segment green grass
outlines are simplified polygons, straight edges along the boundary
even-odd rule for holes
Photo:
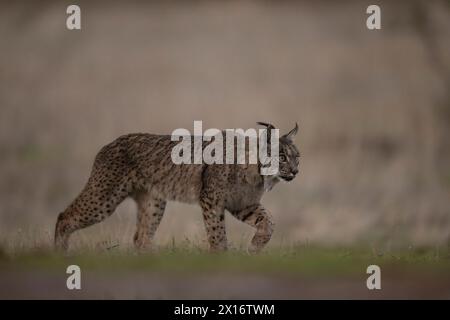
[[[225,273],[274,274],[308,276],[349,276],[365,274],[366,267],[374,263],[393,274],[450,275],[450,253],[448,249],[414,249],[385,253],[375,252],[369,248],[334,248],[304,247],[300,246],[286,249],[272,249],[257,255],[249,255],[242,251],[233,251],[222,254],[212,254],[197,248],[169,247],[160,249],[156,252],[150,253],[137,253],[132,250],[111,250],[100,252],[93,250],[79,251],[66,256],[56,254],[50,250],[27,250],[19,252],[0,254],[0,270],[10,269],[21,270],[59,270],[66,267],[70,264],[77,264],[85,270],[108,272],[148,272],[171,273]]]

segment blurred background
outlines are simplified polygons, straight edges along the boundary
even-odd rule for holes
[[[193,129],[193,120],[203,120],[204,128],[251,128],[258,121],[272,122],[285,133],[298,122],[301,128],[296,142],[302,154],[299,176],[292,183],[279,185],[263,199],[264,205],[272,212],[277,225],[271,247],[303,243],[355,245],[369,243],[386,246],[450,245],[450,1],[375,1],[381,7],[382,29],[374,32],[366,28],[366,9],[374,1],[157,1],[75,1],[81,8],[82,31],[66,30],[66,8],[74,1],[0,1],[0,203],[0,241],[10,247],[49,245],[52,241],[54,224],[58,213],[65,209],[86,183],[95,154],[101,147],[123,134],[134,132],[170,133],[177,128]],[[156,238],[158,244],[186,242],[204,243],[205,235],[200,208],[170,202]],[[135,204],[127,199],[106,222],[74,234],[75,243],[130,245],[135,226]],[[245,246],[254,231],[228,215],[229,239],[234,247]]]

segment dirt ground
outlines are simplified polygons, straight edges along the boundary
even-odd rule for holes
[[[401,277],[382,279],[382,290],[368,290],[366,286],[366,278],[364,274],[359,278],[350,277],[338,278],[320,278],[314,279],[302,277],[281,277],[257,275],[253,276],[236,274],[232,275],[198,275],[194,276],[164,275],[152,273],[110,274],[87,273],[82,275],[82,290],[67,290],[66,285],[67,275],[63,271],[59,274],[52,274],[44,272],[1,272],[0,277],[0,299],[450,299],[450,277],[441,278],[433,277],[410,279]]]

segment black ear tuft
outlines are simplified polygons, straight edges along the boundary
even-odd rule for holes
[[[271,135],[272,131],[270,130],[275,130],[276,128],[272,124],[263,122],[257,122],[257,124],[261,125],[266,127],[267,133],[267,144],[270,144],[271,142]]]
[[[298,133],[299,128],[297,123],[296,122],[294,129],[293,129],[288,133],[282,136],[284,137],[281,138],[284,138],[288,140],[292,141],[293,137]]]
[[[257,122],[257,124],[267,127],[268,130],[275,129],[275,126],[271,125],[273,124],[262,122]]]

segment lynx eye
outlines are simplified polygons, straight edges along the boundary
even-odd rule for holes
[[[280,155],[279,158],[280,163],[281,162],[285,162],[286,160],[286,156],[284,155]]]

